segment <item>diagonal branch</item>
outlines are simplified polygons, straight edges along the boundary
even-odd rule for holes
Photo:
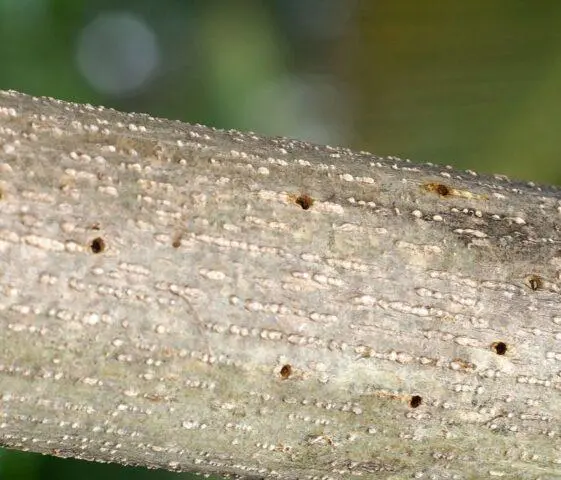
[[[94,460],[260,478],[490,478],[550,478],[561,473],[561,408],[560,195],[558,190],[429,165],[415,165],[402,160],[232,131],[228,132],[9,92],[0,92],[0,444],[8,447]]]

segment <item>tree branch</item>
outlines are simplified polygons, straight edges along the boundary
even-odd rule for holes
[[[232,131],[228,132],[4,91],[0,95],[0,443],[7,447],[93,460],[251,477],[314,478],[549,478],[561,474],[561,303],[559,299],[561,197],[558,190],[429,165],[416,165],[401,160]]]

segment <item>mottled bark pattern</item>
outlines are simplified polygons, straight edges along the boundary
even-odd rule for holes
[[[561,478],[561,249],[560,242],[561,196],[557,190],[431,165],[416,165],[402,160],[232,131],[225,131],[2,91],[0,101],[0,444],[8,447],[95,460],[259,478],[311,479],[392,478]]]

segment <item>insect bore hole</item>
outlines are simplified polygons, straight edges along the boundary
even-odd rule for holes
[[[452,194],[453,193],[451,188],[444,184],[440,183],[432,182],[433,183],[428,183],[424,185],[424,189],[430,192],[434,192],[441,196],[447,196]]]
[[[543,288],[543,282],[542,278],[537,275],[531,275],[527,277],[526,281],[531,290],[535,291],[539,290]]]
[[[299,205],[302,209],[307,210],[313,205],[314,201],[311,197],[305,194],[298,196],[295,201],[297,205]]]
[[[280,376],[283,378],[281,379],[288,379],[292,373],[292,368],[290,364],[286,364],[281,368],[280,372]]]
[[[98,238],[93,239],[90,245],[91,251],[95,254],[102,253],[105,249],[105,241],[100,237],[96,237]]]
[[[422,401],[422,397],[418,395],[413,395],[410,400],[409,404],[411,408],[416,408],[421,405]]]
[[[506,343],[502,342],[494,342],[491,347],[494,352],[499,355],[503,355],[505,354],[507,350],[507,346]]]

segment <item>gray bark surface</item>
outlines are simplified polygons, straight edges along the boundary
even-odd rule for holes
[[[0,445],[11,448],[100,461],[255,478],[312,479],[401,478],[561,478],[561,235],[561,196],[556,188],[517,183],[508,179],[327,147],[209,128],[9,92],[0,92]]]

